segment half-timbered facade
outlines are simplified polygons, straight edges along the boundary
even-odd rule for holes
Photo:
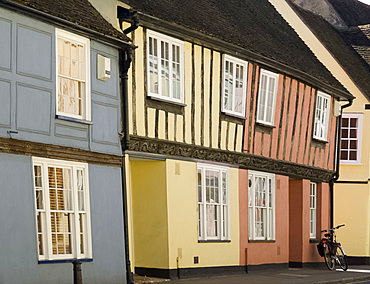
[[[356,98],[348,108],[343,109],[341,121],[342,125],[340,149],[338,160],[340,164],[337,174],[333,192],[333,208],[332,225],[346,224],[337,232],[348,257],[349,264],[368,264],[370,255],[369,246],[369,235],[368,231],[369,223],[369,154],[369,133],[366,126],[370,119],[368,111],[370,98],[370,73],[368,57],[369,53],[369,38],[370,6],[356,0],[342,1],[334,0],[324,1],[313,1],[309,4],[299,0],[283,1],[269,0],[297,31],[302,39],[307,42],[320,61],[324,63],[338,79]]]
[[[130,236],[131,262],[135,273],[173,278],[209,274],[241,273],[270,266],[284,267],[304,265],[321,261],[316,252],[316,242],[320,229],[329,225],[329,183],[334,173],[336,122],[339,109],[338,101],[352,99],[351,95],[338,83],[267,1],[228,2],[208,1],[192,1],[186,5],[159,1],[146,2],[124,0],[126,7],[138,12],[141,25],[129,35],[137,47],[129,74],[128,119],[129,134],[126,155],[126,170],[131,232]]]

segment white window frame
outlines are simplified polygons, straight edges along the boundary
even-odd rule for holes
[[[310,238],[316,238],[317,216],[317,184],[313,182],[310,182]]]
[[[147,58],[147,86],[148,96],[151,98],[179,104],[184,104],[184,42],[180,40],[148,29],[147,32],[147,50],[146,54]],[[162,67],[161,63],[160,50],[161,42],[169,43],[169,96],[162,95],[162,83],[161,79]],[[158,93],[152,92],[150,86],[151,86],[150,65],[150,38],[157,40],[157,54],[158,62],[157,60],[158,75],[157,79],[158,85]],[[173,92],[173,81],[171,76],[173,68],[172,51],[173,46],[179,47],[180,65],[180,98],[175,98]]]
[[[219,241],[230,240],[230,208],[229,185],[229,169],[226,167],[217,166],[213,165],[198,163],[197,166],[197,192],[198,198],[197,202],[198,206],[197,208],[198,216],[198,240],[203,241]],[[219,202],[207,202],[206,197],[206,171],[211,171],[218,174],[219,179],[218,198]],[[207,204],[212,205],[214,204],[217,208],[217,216],[220,217],[217,223],[216,228],[217,232],[217,236],[208,236],[207,233]],[[222,192],[222,187],[225,187],[226,193],[225,200],[223,200]],[[223,185],[223,177],[226,179]],[[211,196],[211,193],[208,195]]]
[[[276,206],[275,197],[275,175],[268,173],[256,171],[248,171],[248,224],[249,240],[275,240],[275,230],[276,232],[275,217]],[[267,187],[265,191],[265,203],[267,206],[262,207],[256,205],[256,179],[262,179],[265,178],[267,182],[266,185]],[[266,210],[265,219],[266,217],[266,222],[263,223],[263,229],[264,235],[258,235],[258,232],[256,216],[256,210],[258,207],[262,210]],[[268,184],[269,180],[271,183],[271,196],[269,191]]]
[[[331,96],[320,91],[318,91],[316,97],[315,112],[314,123],[313,138],[319,140],[323,141],[327,141],[328,128],[329,120],[331,105]],[[326,104],[326,109],[325,107]]]
[[[56,113],[58,116],[67,117],[74,119],[81,120],[91,121],[91,87],[90,56],[90,41],[88,38],[82,37],[64,30],[59,29],[55,29],[55,40],[56,74]],[[58,44],[58,39],[60,38],[65,39],[82,45],[86,48],[84,53],[86,61],[84,70],[85,74],[85,92],[82,93],[83,96],[82,101],[82,114],[78,115],[66,112],[59,111],[59,86],[60,76],[68,78],[63,75],[59,75],[58,69],[59,67]],[[72,79],[76,78],[70,77]]]
[[[92,258],[91,220],[90,213],[88,168],[88,164],[82,163],[58,160],[43,158],[33,157],[33,180],[35,212],[36,228],[36,237],[39,262],[40,261],[62,260],[69,259],[85,259]],[[51,212],[49,194],[49,186],[48,167],[53,167],[66,169],[70,169],[72,174],[72,210],[68,211],[72,215],[71,222],[71,254],[53,254],[52,242],[51,219]],[[83,171],[83,182],[84,188],[83,193],[84,197],[83,204],[84,204],[83,209],[79,209],[78,198],[77,194],[82,192],[77,190],[77,171]],[[83,223],[83,230],[84,252],[80,253],[80,239],[79,216],[81,214],[85,215]],[[35,166],[41,167],[41,177],[42,187],[36,187],[35,173]],[[37,215],[40,214],[41,224],[41,234],[43,254],[40,254],[38,234],[39,235]],[[38,208],[37,191],[41,192],[43,208]]]
[[[357,156],[356,160],[342,160],[341,157],[341,153],[340,156],[340,162],[341,164],[354,165],[361,165],[361,159],[362,139],[363,119],[363,114],[361,113],[342,113],[342,119],[347,118],[351,119],[353,118],[357,118],[357,139],[354,139],[341,137],[341,145],[340,143],[341,151],[342,153],[342,140],[347,140],[349,144],[351,140],[356,140],[357,142]],[[352,130],[351,129],[350,124],[348,128],[348,131]],[[344,128],[342,124],[342,128],[341,130],[342,132]]]
[[[222,80],[223,84],[222,95],[222,112],[234,116],[245,118],[246,103],[247,81],[248,66],[248,62],[231,56],[224,53],[223,58],[223,73]],[[240,112],[236,111],[236,103],[235,101],[236,97],[235,93],[236,85],[236,74],[237,64],[243,68],[243,75],[241,79],[242,86],[242,111]],[[233,88],[231,96],[231,103],[232,105],[230,109],[225,106],[226,94],[226,84],[225,82],[227,78],[226,69],[226,65],[228,61],[233,64],[232,80],[232,84]]]
[[[259,86],[257,106],[257,112],[256,121],[259,123],[272,126],[274,124],[275,112],[277,92],[279,79],[279,74],[263,69],[261,69],[259,82]],[[270,80],[275,79],[275,84],[274,84],[272,93],[267,89],[263,92],[262,85],[262,81],[265,76],[267,81],[266,83],[266,87],[269,88]],[[272,98],[271,115],[270,121],[267,117],[268,113],[268,106],[267,101]]]

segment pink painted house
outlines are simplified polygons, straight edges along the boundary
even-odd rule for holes
[[[321,89],[294,77],[268,71],[255,64],[249,64],[247,93],[246,118],[244,128],[243,152],[250,156],[251,161],[248,166],[239,169],[240,242],[240,264],[246,266],[248,271],[259,270],[275,266],[300,267],[322,263],[316,248],[320,238],[320,231],[330,226],[330,182],[335,171],[336,123],[339,113],[338,98],[333,97]]]

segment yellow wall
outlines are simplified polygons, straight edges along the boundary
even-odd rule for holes
[[[134,263],[136,267],[177,269],[177,257],[179,268],[221,266],[232,266],[239,265],[239,228],[238,169],[230,169],[230,232],[231,242],[219,243],[198,243],[197,186],[197,163],[177,160],[156,161],[146,160],[131,160],[130,165],[133,215]],[[194,264],[194,256],[199,256],[199,264]]]
[[[131,161],[131,186],[132,192],[133,224],[134,250],[134,259],[136,267],[168,268],[168,234],[167,211],[167,203],[166,184],[165,171],[166,163],[163,161],[137,160]]]
[[[369,185],[353,184],[350,185],[346,184],[336,184],[334,194],[334,225],[345,224],[345,227],[340,228],[337,232],[338,239],[341,243],[347,255],[354,256],[370,256],[369,242],[370,244],[369,226],[370,222],[369,217],[369,207],[370,203],[369,194]]]
[[[369,156],[370,154],[369,150],[370,146],[370,132],[366,130],[368,125],[370,124],[370,112],[364,111],[365,105],[369,102],[362,96],[355,98],[352,106],[348,108],[344,109],[344,113],[363,113],[363,125],[362,138],[361,161],[362,165],[340,165],[340,180],[353,181],[367,181],[370,176]],[[367,188],[367,184],[363,186]]]
[[[230,234],[231,238],[231,242],[225,243],[198,243],[197,186],[197,164],[193,162],[189,162],[174,160],[167,160],[167,189],[168,203],[169,225],[169,257],[170,269],[174,269],[178,266],[176,260],[179,256],[179,268],[239,265],[239,221],[238,212],[239,208],[238,203],[238,169],[230,169],[230,214],[231,230]],[[199,264],[194,264],[194,257],[199,256]]]

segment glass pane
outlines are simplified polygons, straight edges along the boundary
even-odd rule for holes
[[[258,101],[258,111],[257,116],[258,114],[258,120],[263,121],[265,120],[265,109],[266,105],[267,89],[267,78],[265,75],[261,75],[260,87],[260,91]]]
[[[35,184],[36,187],[42,187],[42,179],[41,170],[41,166],[34,166],[34,170]]]
[[[353,128],[357,128],[357,124],[358,120],[357,118],[351,118],[350,121],[350,127]]]
[[[342,129],[342,138],[348,138],[349,137],[348,134],[349,134],[348,129]]]
[[[37,209],[44,209],[43,201],[43,197],[42,190],[36,190],[36,203]]]
[[[350,151],[350,155],[349,159],[353,161],[357,160],[357,151]]]
[[[341,151],[341,157],[340,155],[341,159],[342,160],[348,160],[348,152],[346,151]]]
[[[243,113],[243,66],[236,64],[236,69],[235,92],[234,111],[241,114]]]
[[[349,140],[342,140],[341,143],[341,149],[348,149],[348,145],[349,147],[348,143],[349,144],[348,141]]]
[[[357,129],[351,129],[350,132],[350,138],[357,138]]]
[[[161,81],[162,91],[162,95],[165,96],[169,97],[170,93],[169,86],[169,44],[166,42],[161,41]]]
[[[83,211],[85,210],[84,203],[84,196],[83,171],[81,170],[77,170],[77,182],[78,200],[78,209],[79,211]]]
[[[227,192],[226,177],[226,173],[224,172],[222,172],[222,193],[223,191],[222,197],[223,195],[222,199],[224,200],[222,200],[223,204],[227,204]]]
[[[217,235],[217,213],[216,206],[214,205],[209,205],[209,203],[206,207],[207,225],[207,236],[212,237],[218,236]]]
[[[342,118],[342,127],[348,127],[349,125],[349,118]]]
[[[180,47],[178,46],[173,45],[172,48],[172,90],[172,97],[178,99],[180,99]]]
[[[198,173],[198,202],[202,202],[202,178],[201,171],[199,168]]]
[[[357,149],[357,140],[351,140],[350,143],[350,149]]]
[[[274,91],[275,89],[275,78],[271,77],[269,77],[268,84],[268,93],[267,97],[266,114],[266,122],[268,122],[272,123],[273,117],[272,118],[273,110]]]
[[[159,93],[158,88],[158,65],[157,44],[157,39],[151,38],[150,36],[149,41],[149,72],[150,92],[153,93],[157,94]]]
[[[232,111],[233,97],[233,82],[234,78],[233,71],[233,63],[225,60],[224,84],[224,109]]]

